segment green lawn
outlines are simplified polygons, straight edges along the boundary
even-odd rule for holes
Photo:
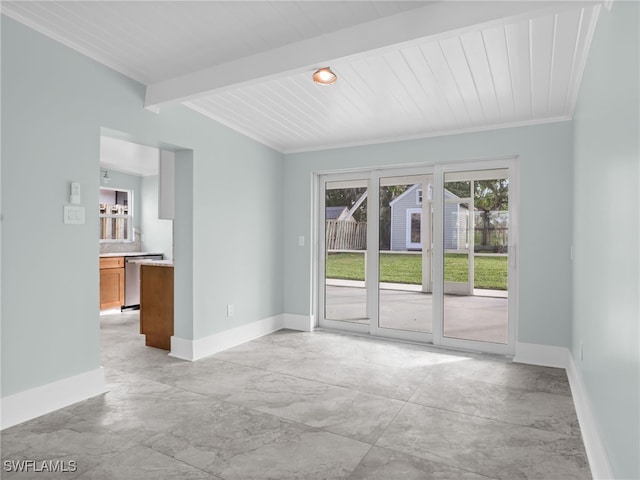
[[[422,279],[421,270],[421,255],[415,254],[381,254],[380,259],[381,281],[395,283],[421,284]],[[507,257],[475,257],[474,281],[475,288],[481,288],[501,290],[507,290]],[[364,280],[364,253],[330,253],[326,262],[327,278],[357,280]],[[445,280],[453,282],[463,282],[467,281],[468,264],[466,255],[456,254],[446,254],[445,259]]]

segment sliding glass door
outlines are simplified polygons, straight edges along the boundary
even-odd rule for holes
[[[378,225],[377,331],[379,335],[392,334],[396,331],[405,332],[432,333],[432,215],[433,175],[381,176],[377,181],[378,187],[379,220]]]
[[[445,172],[443,194],[444,213],[443,224],[444,253],[443,264],[444,279],[442,344],[468,346],[468,341],[507,346],[509,342],[509,260],[510,216],[509,212],[510,184],[508,169]]]
[[[368,308],[368,291],[366,287],[367,233],[368,179],[362,178],[352,178],[348,175],[334,175],[323,181],[320,211],[320,226],[322,257],[321,265],[322,269],[320,305],[321,317],[325,326],[356,331],[368,331],[370,320]]]
[[[355,173],[337,173],[318,176],[318,309],[318,324],[322,327],[496,353],[514,353],[516,304],[509,297],[515,286],[515,160],[497,161],[364,171]]]

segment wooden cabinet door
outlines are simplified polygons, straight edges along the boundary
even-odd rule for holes
[[[124,305],[125,279],[125,268],[106,268],[100,270],[100,309],[103,309],[119,307]]]
[[[100,269],[115,268],[124,268],[125,264],[124,257],[101,257],[99,260]]]

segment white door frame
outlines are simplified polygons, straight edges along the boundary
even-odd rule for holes
[[[315,326],[336,330],[348,331],[353,333],[368,334],[370,330],[369,325],[346,321],[330,320],[325,318],[325,262],[326,248],[324,235],[326,221],[325,192],[326,184],[344,182],[345,187],[360,186],[366,186],[370,189],[369,174],[363,170],[353,172],[315,173],[313,178],[315,194],[315,215],[317,219],[313,244],[316,252],[313,258],[312,271],[315,271],[315,283],[312,293],[315,316]],[[368,288],[367,276],[365,277],[366,301],[367,308],[366,313],[367,317],[371,318],[369,307],[371,303],[372,289]],[[369,248],[369,238],[367,238],[367,249],[365,253],[365,264],[371,255],[367,255]],[[367,205],[368,210],[372,202],[370,196]],[[367,231],[369,237],[370,226],[368,221]],[[369,209],[367,214],[369,219]],[[367,271],[365,266],[365,276]]]
[[[417,167],[400,167],[379,169],[371,171],[370,186],[371,190],[375,195],[370,196],[371,200],[369,204],[368,218],[376,219],[368,224],[368,245],[369,251],[367,267],[368,283],[374,291],[370,297],[369,310],[371,314],[370,332],[373,336],[425,343],[433,343],[432,333],[393,329],[380,326],[379,275],[379,220],[380,216],[379,205],[379,192],[380,186],[418,183],[422,183],[423,197],[421,219],[429,218],[431,206],[431,202],[424,201],[424,195],[429,177],[433,177],[433,166],[428,165]],[[422,262],[423,278],[427,278],[427,284],[422,287],[429,289],[431,281],[430,256],[430,232],[427,232],[427,222],[421,222],[421,240],[423,240]]]
[[[444,284],[444,267],[442,259],[444,258],[444,244],[443,240],[434,242],[434,258],[439,260],[434,261],[434,311],[434,319],[440,320],[433,325],[434,339],[434,344],[464,350],[475,350],[504,355],[514,355],[517,336],[518,288],[517,281],[518,251],[517,247],[518,243],[519,180],[516,156],[507,158],[436,165],[435,169],[434,190],[435,207],[434,212],[434,237],[439,240],[444,238],[444,224],[443,220],[444,210],[444,175],[459,172],[461,176],[475,180],[487,179],[496,175],[490,172],[497,170],[506,170],[509,180],[509,208],[508,283],[507,287],[508,295],[508,335],[506,344],[501,344],[444,337],[443,333],[444,323],[444,309],[443,301],[436,301],[436,297],[443,300]],[[473,263],[473,252],[470,256],[470,263]],[[470,274],[474,274],[471,267]]]
[[[383,337],[428,343],[451,348],[507,355],[514,355],[517,335],[518,292],[517,277],[518,255],[518,191],[519,181],[516,156],[492,159],[442,163],[427,163],[418,166],[356,169],[348,171],[333,171],[317,172],[313,174],[315,236],[313,243],[315,251],[312,262],[313,282],[313,305],[316,326]],[[444,173],[507,169],[509,178],[509,217],[510,221],[508,279],[508,344],[500,344],[443,337],[444,251]],[[432,334],[395,330],[379,327],[379,307],[378,288],[373,288],[379,284],[379,226],[379,194],[380,178],[395,177],[401,182],[403,176],[412,177],[418,175],[433,175],[433,202],[423,202],[422,220],[432,213],[428,210],[433,207],[433,234],[432,251],[433,293]],[[324,319],[325,272],[324,268],[325,248],[323,235],[325,231],[325,185],[327,181],[346,181],[345,185],[351,185],[357,180],[366,182],[369,189],[367,208],[367,247],[365,284],[367,291],[367,314],[370,320],[370,325]]]

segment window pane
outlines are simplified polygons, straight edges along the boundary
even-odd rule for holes
[[[379,261],[379,283],[378,288],[379,310],[379,327],[388,329],[430,333],[432,328],[431,234],[432,230],[430,216],[425,220],[427,225],[422,225],[422,210],[431,211],[431,197],[421,195],[425,188],[431,189],[431,177],[396,178],[390,177],[380,178]],[[416,183],[409,183],[414,178]],[[429,202],[423,207],[422,202]]]
[[[132,192],[124,190],[111,189],[107,188],[100,188],[99,192],[100,240],[116,242],[128,242],[133,241],[133,221],[130,208],[130,204],[132,200]]]
[[[421,213],[411,213],[411,243],[421,243],[421,237],[420,233],[421,229]]]
[[[446,253],[444,257],[444,282],[468,282],[469,278],[469,259],[467,254]]]
[[[509,183],[507,177],[498,179],[478,181],[474,182],[475,232],[474,238],[475,252],[486,253],[507,253],[509,223],[508,212],[508,203]]]
[[[508,295],[507,291],[509,218],[508,213],[508,178],[504,177],[493,180],[483,180],[491,176],[468,171],[467,175],[481,179],[470,181],[464,180],[465,173],[456,173],[452,177],[459,181],[446,182],[447,176],[445,173],[445,219],[444,296],[443,300],[444,316],[443,333],[445,337],[503,344],[507,343],[508,331]]]
[[[357,186],[360,181],[349,186],[340,181],[338,185],[326,184],[325,191],[325,311],[324,315],[326,319],[368,324],[366,301],[365,276],[367,220],[366,216],[367,200],[367,188]]]

